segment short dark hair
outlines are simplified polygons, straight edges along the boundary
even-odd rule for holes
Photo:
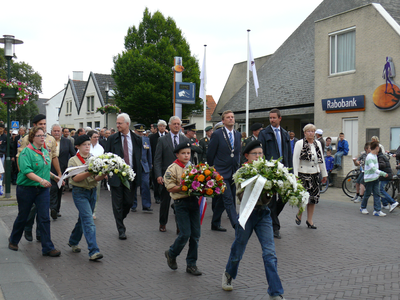
[[[224,120],[225,115],[230,114],[228,113],[232,113],[233,115],[233,111],[229,110],[227,110],[223,112],[221,116],[221,119]]]
[[[364,150],[368,149],[369,146],[370,148],[371,143],[370,142],[366,142],[364,146]]]
[[[345,134],[342,132],[338,134],[340,135],[338,136],[343,135]]]
[[[273,108],[269,113],[269,114],[274,113],[276,113],[279,119],[281,117],[281,113],[279,109],[275,108]]]
[[[327,139],[332,140],[331,137],[327,137],[326,140],[329,140]]]
[[[329,151],[331,154],[332,150],[328,148],[327,150],[327,154]]]
[[[90,137],[88,138],[92,138],[93,134],[99,134],[98,131],[94,130],[90,130],[92,131],[87,132],[87,135]]]
[[[83,131],[85,130],[83,128],[79,128],[76,133],[78,134],[82,132]]]
[[[379,148],[379,142],[375,141],[374,141],[370,143],[370,149],[373,150],[375,150],[378,146]]]
[[[40,127],[36,126],[32,128],[29,133],[28,138],[29,142],[32,143],[33,143],[33,140],[37,132],[40,130],[44,133],[44,130]]]

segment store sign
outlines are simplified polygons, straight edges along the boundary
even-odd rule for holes
[[[328,113],[348,111],[364,111],[365,109],[365,96],[363,95],[358,95],[360,96],[355,96],[345,97],[326,99],[322,99],[322,109]]]

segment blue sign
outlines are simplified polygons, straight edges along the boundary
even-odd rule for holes
[[[322,99],[322,109],[327,112],[332,111],[343,111],[350,110],[354,111],[361,110],[365,110],[365,96],[363,95],[358,95],[360,96],[355,96],[345,97],[326,99]]]
[[[18,129],[19,127],[19,121],[12,121],[11,124],[11,128],[14,129]]]
[[[195,99],[196,85],[195,83],[177,82],[176,81],[175,94],[175,101],[176,103],[187,104],[195,104]]]

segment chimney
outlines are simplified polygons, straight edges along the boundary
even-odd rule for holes
[[[73,71],[73,80],[79,81],[83,81],[83,71]]]

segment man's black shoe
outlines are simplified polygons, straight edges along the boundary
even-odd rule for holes
[[[277,231],[274,231],[274,238],[281,239],[281,236],[279,230],[275,230]]]
[[[220,225],[218,226],[213,226],[212,224],[211,230],[215,231],[226,232],[227,230],[221,226]]]
[[[119,235],[119,239],[122,240],[126,240],[127,238],[126,234],[124,233],[120,233]]]
[[[57,211],[55,209],[51,209],[51,213],[50,214],[53,220],[56,220],[57,218]]]
[[[161,200],[159,199],[155,199],[155,203],[158,204],[162,203],[161,202]]]
[[[57,216],[57,217],[61,217],[62,216],[58,211]]]
[[[202,275],[202,272],[198,270],[197,266],[187,266],[186,271],[188,273],[193,275],[198,276]]]
[[[144,207],[142,210],[143,212],[152,213],[153,211],[153,209],[149,207],[147,208],[148,207]]]
[[[33,240],[32,231],[24,231],[24,236],[27,241],[32,242]]]
[[[170,268],[174,270],[176,270],[178,268],[177,264],[176,259],[171,258],[169,255],[169,250],[166,250],[165,252],[165,256],[167,259],[167,263]]]

